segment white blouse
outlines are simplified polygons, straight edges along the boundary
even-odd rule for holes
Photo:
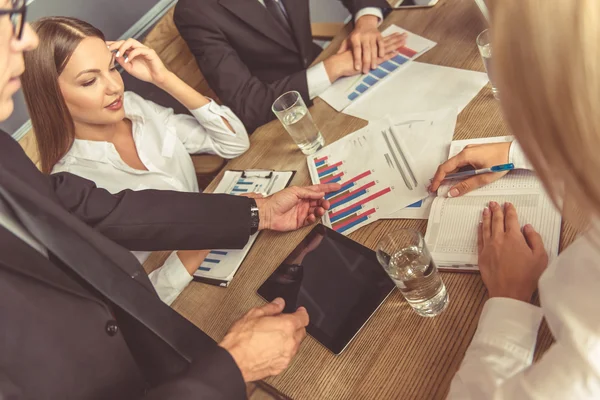
[[[97,186],[114,193],[127,189],[138,190],[150,189],[199,192],[194,166],[189,154],[204,153],[216,154],[225,158],[234,158],[245,152],[249,147],[249,139],[245,128],[239,119],[228,107],[220,106],[211,100],[209,104],[191,111],[192,115],[175,115],[172,109],[163,107],[144,99],[131,91],[124,94],[124,108],[126,117],[132,121],[133,138],[140,159],[146,167],[147,171],[133,169],[124,162],[112,143],[76,139],[68,152],[53,168],[52,173],[69,172],[95,182]],[[149,276],[159,296],[165,303],[171,304],[192,279],[174,251],[161,267],[152,272]],[[133,252],[141,264],[149,257],[150,252]],[[227,120],[235,132],[230,131],[221,117]]]
[[[600,242],[589,233],[579,238],[550,265],[541,277],[538,284],[541,307],[508,298],[493,298],[488,300],[484,306],[477,329],[459,370],[453,380],[448,399],[561,399],[600,399]],[[542,319],[545,318],[556,341],[538,362],[532,364],[538,330]],[[529,167],[519,145],[512,143],[510,159],[518,167]]]

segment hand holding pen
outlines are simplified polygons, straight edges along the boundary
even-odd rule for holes
[[[442,180],[465,177],[468,178],[452,186],[448,193],[448,197],[457,197],[495,181],[508,173],[511,168],[507,166],[509,158],[509,154],[511,142],[505,142],[476,145],[470,145],[466,147],[458,154],[439,166],[432,180],[429,190],[433,192],[437,191],[442,182]],[[474,171],[457,172],[458,168],[469,166],[474,167]],[[497,171],[491,169],[495,166]],[[449,174],[460,174],[460,176],[454,175]]]

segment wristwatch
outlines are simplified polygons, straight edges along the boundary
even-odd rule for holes
[[[250,198],[250,234],[253,235],[258,231],[259,225],[260,224],[259,209],[255,200]]]

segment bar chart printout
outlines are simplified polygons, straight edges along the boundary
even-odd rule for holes
[[[232,195],[243,195],[247,193],[255,193],[272,194],[283,189],[288,185],[292,178],[294,173],[291,171],[280,172],[276,171],[254,171],[250,172],[234,171],[226,171],[224,177],[215,190],[215,193],[224,193]],[[227,287],[229,283],[241,265],[253,244],[259,234],[255,234],[249,238],[248,242],[244,248],[240,250],[212,250],[207,256],[194,274],[195,279],[220,286]]]
[[[330,227],[340,233],[348,234],[376,219],[378,210],[378,200],[392,192],[392,188],[379,185],[376,180],[372,170],[367,170],[354,176],[347,176],[344,170],[344,161],[330,161],[328,155],[314,159],[314,165],[320,183],[338,183],[342,186],[339,191],[327,194],[325,198],[330,201],[331,207],[325,219]]]

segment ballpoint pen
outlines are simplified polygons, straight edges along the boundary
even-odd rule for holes
[[[515,168],[513,163],[508,163],[506,164],[498,165],[487,168],[466,171],[449,174],[443,180],[461,178],[482,174],[498,172],[509,171]]]

